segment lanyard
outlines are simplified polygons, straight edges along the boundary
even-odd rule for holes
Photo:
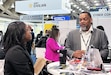
[[[82,34],[81,35],[82,39],[86,47],[87,47],[89,40],[90,42],[91,34],[88,38],[86,43],[85,40]]]

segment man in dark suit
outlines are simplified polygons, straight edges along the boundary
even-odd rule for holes
[[[39,41],[34,45],[37,47],[41,47],[45,48],[46,46],[46,40],[47,40],[49,36],[50,30],[46,30],[45,33],[45,35],[41,37]]]
[[[98,29],[93,28],[92,22],[92,18],[90,13],[88,12],[82,12],[79,17],[79,19],[80,29],[72,30],[74,31],[69,32],[66,43],[65,48],[66,46],[67,51],[69,56],[72,57],[81,58],[84,53],[85,53],[84,50],[87,50],[90,45],[92,45],[96,48],[99,49],[101,56],[103,60],[106,59],[107,59],[108,53],[109,52],[108,49],[108,40],[106,35],[105,32]]]
[[[32,42],[33,44],[35,37],[35,35],[32,28],[31,30],[32,40],[31,41],[31,45],[32,47]]]
[[[36,45],[40,39],[43,35],[43,31],[39,31],[41,32],[38,34],[37,34],[35,42]]]

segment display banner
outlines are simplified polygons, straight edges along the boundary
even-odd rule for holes
[[[42,22],[44,20],[44,16],[42,15],[21,15],[20,18],[21,22],[22,21],[35,22]]]
[[[90,12],[93,18],[111,18],[111,11],[106,11],[104,12]]]
[[[101,11],[108,11],[109,10],[108,6],[99,6],[97,7],[90,7],[90,12]]]
[[[26,14],[40,14],[38,15],[43,14],[59,14],[63,13],[61,14],[66,13],[70,13],[70,2],[69,4],[68,0],[30,0],[26,1],[16,1],[15,4],[15,8],[16,12],[18,12]]]
[[[54,15],[53,20],[58,21],[70,20],[70,16],[55,16]]]
[[[111,18],[111,11],[108,10],[110,9],[106,6],[103,6],[99,7],[92,7],[90,8],[90,12],[93,18]]]

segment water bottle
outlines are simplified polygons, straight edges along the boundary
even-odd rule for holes
[[[60,52],[60,64],[61,68],[64,68],[66,65],[66,58],[67,50],[60,50],[59,54]]]
[[[86,55],[87,60],[88,64],[88,66],[93,68],[94,66],[95,68],[94,57],[95,59],[94,50],[94,46],[92,45],[91,44],[88,48]]]

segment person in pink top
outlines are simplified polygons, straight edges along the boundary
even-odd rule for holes
[[[64,47],[59,45],[58,41],[60,34],[59,29],[54,25],[51,30],[49,38],[47,39],[46,46],[45,58],[49,61],[53,62],[58,61],[59,61],[59,54],[58,50],[60,50],[64,49]]]

